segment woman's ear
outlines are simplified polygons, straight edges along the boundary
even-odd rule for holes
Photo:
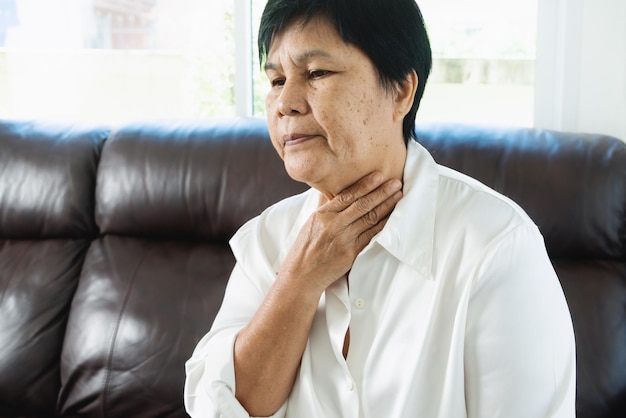
[[[396,87],[395,108],[394,115],[395,121],[402,120],[408,114],[413,104],[418,84],[418,77],[415,71],[413,69],[406,77],[402,83],[398,83]]]

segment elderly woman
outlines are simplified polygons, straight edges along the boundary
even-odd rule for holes
[[[266,101],[270,137],[290,176],[311,186],[309,191],[276,204],[242,227],[230,242],[237,260],[221,308],[209,333],[200,342],[186,367],[185,403],[192,417],[450,417],[574,417],[575,365],[573,330],[566,302],[536,226],[516,204],[477,181],[435,163],[427,151],[415,141],[414,120],[431,65],[430,46],[419,9],[413,0],[268,0],[259,31],[260,56],[271,85]]]

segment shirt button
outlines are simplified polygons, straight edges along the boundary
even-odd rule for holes
[[[354,306],[358,309],[362,309],[364,308],[366,304],[364,299],[360,298],[359,298],[354,301]]]
[[[347,382],[347,388],[349,391],[353,391],[355,387],[354,381],[352,379],[348,379]]]

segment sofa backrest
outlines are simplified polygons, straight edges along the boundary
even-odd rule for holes
[[[112,130],[103,127],[0,121],[0,416],[33,416],[182,417],[183,365],[200,338],[207,332],[219,306],[234,261],[226,242],[239,226],[275,201],[306,189],[288,177],[269,140],[265,122],[257,119],[149,122],[126,125]],[[626,145],[615,138],[524,129],[443,125],[418,126],[418,137],[438,162],[471,175],[516,200],[539,225],[568,300],[577,339],[578,383],[578,418],[626,416]]]

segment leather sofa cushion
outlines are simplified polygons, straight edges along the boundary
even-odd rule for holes
[[[59,362],[67,319],[73,295],[77,285],[83,258],[89,244],[89,240],[51,240],[17,241],[0,240],[0,320],[0,389],[0,415],[55,416],[57,398],[60,387],[60,373]]]
[[[227,246],[196,242],[157,241],[113,236],[105,236],[93,242],[89,249],[72,306],[61,358],[61,390],[59,398],[59,407],[65,417],[77,415],[126,417],[147,416],[182,416],[183,407],[184,363],[191,355],[201,336],[207,332],[219,307],[234,260]]]
[[[98,176],[96,218],[102,233],[173,239],[185,238],[219,241],[227,241],[242,224],[276,201],[307,188],[289,179],[269,139],[265,122],[259,119],[235,119],[226,121],[208,120],[179,124],[171,123],[125,126],[110,137],[103,153]]]
[[[626,409],[626,331],[625,321],[626,317],[626,263],[608,260],[583,260],[566,259],[554,261],[554,265],[567,299],[573,322],[577,346],[577,417],[605,417],[609,418],[623,416]],[[622,405],[616,404],[621,400]]]
[[[109,129],[74,125],[48,124],[41,122],[7,122],[0,125],[0,137],[2,141],[2,151],[0,155],[0,237],[21,239],[78,238],[98,235],[94,219],[94,192],[97,167],[101,149]]]

